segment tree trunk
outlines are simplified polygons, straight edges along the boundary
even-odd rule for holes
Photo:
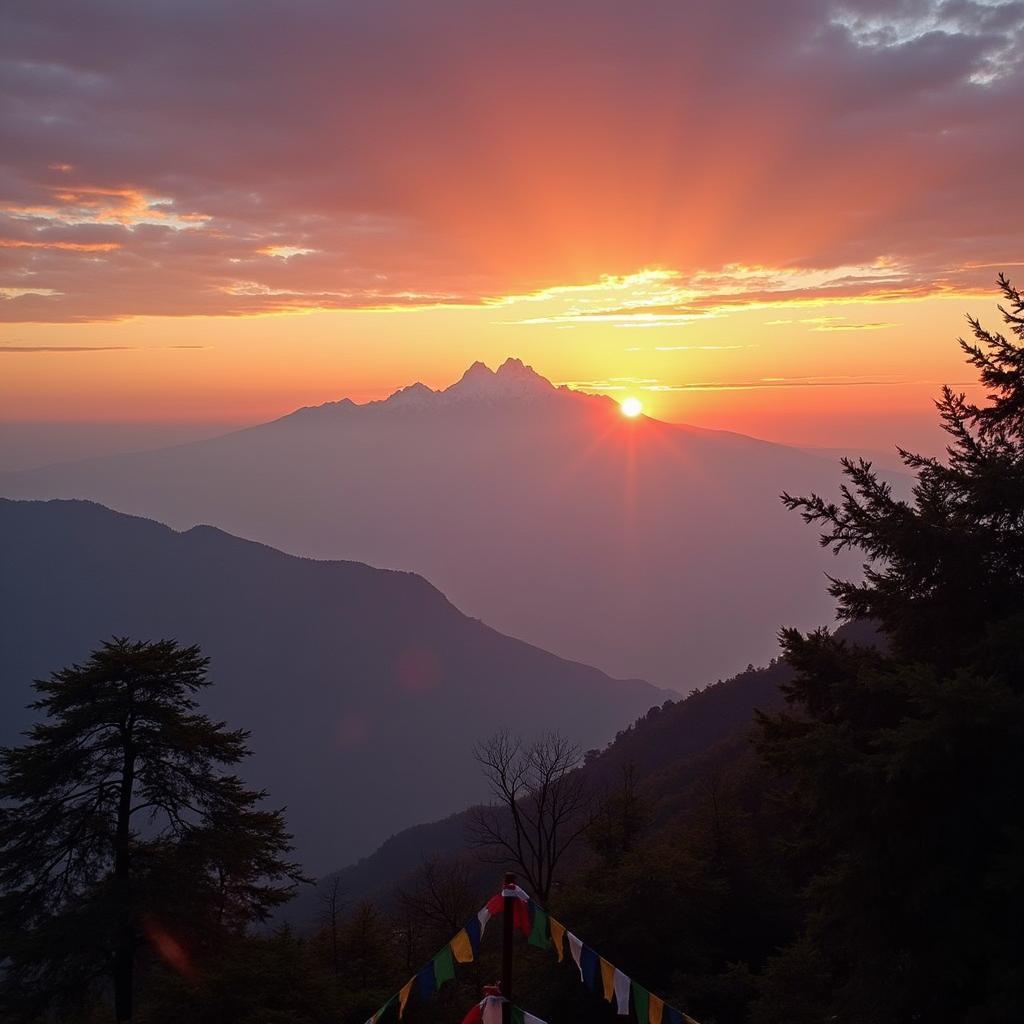
[[[115,1019],[118,1024],[130,1024],[133,1018],[133,983],[135,940],[134,916],[132,902],[130,863],[131,806],[134,783],[135,757],[130,731],[126,728],[125,732],[121,789],[119,796],[114,856],[114,882],[118,912],[114,956],[114,985]]]
[[[115,1019],[118,1024],[131,1024],[133,1013],[133,965],[134,941],[129,929],[122,929],[115,952],[114,963],[114,981]]]

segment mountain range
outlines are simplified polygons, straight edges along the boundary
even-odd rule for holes
[[[0,501],[0,743],[11,745],[33,720],[31,680],[84,658],[104,639],[121,634],[137,639],[174,638],[184,644],[198,643],[211,659],[212,687],[202,695],[203,710],[231,726],[251,729],[252,757],[245,767],[248,782],[269,789],[272,804],[285,807],[303,865],[320,873],[368,852],[399,828],[455,811],[483,795],[484,784],[471,755],[474,743],[504,727],[530,736],[557,729],[585,746],[601,745],[638,714],[669,695],[637,680],[622,681],[508,637],[463,614],[421,576],[377,569],[359,563],[304,560],[202,525],[183,532],[82,501]]]
[[[834,460],[736,434],[623,416],[614,400],[555,386],[518,360],[510,359],[494,371],[477,362],[453,385],[440,391],[415,383],[382,400],[359,405],[347,399],[302,409],[270,423],[171,448],[0,474],[0,493],[14,498],[86,498],[184,530],[203,522],[298,555],[357,561],[421,573],[458,605],[501,630],[571,659],[585,661],[617,676],[640,677],[683,691],[773,655],[779,625],[815,626],[832,617],[822,573],[857,569],[818,550],[812,533],[779,503],[780,490],[834,492],[839,476]]]

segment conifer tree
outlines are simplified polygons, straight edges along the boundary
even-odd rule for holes
[[[784,495],[785,504],[824,529],[821,542],[834,550],[857,549],[867,557],[862,581],[832,581],[842,619],[875,622],[882,640],[874,650],[849,646],[823,630],[806,635],[790,629],[781,634],[785,656],[798,673],[787,692],[793,711],[762,717],[762,750],[787,785],[794,813],[793,864],[803,874],[808,914],[804,935],[772,968],[759,1012],[762,1021],[837,1019],[875,1024],[929,1020],[995,1021],[1013,1019],[1024,1004],[1024,836],[1020,816],[1020,783],[1024,767],[1024,301],[1005,277],[999,277],[1009,338],[969,318],[974,340],[959,343],[989,393],[979,404],[947,387],[936,405],[950,441],[944,459],[900,451],[905,465],[916,477],[910,500],[900,500],[867,462],[846,460],[840,501]]]
[[[287,899],[300,874],[286,858],[291,846],[281,812],[261,809],[264,793],[248,789],[229,770],[247,756],[247,732],[228,729],[197,710],[196,694],[209,685],[206,660],[197,647],[181,647],[175,641],[135,642],[120,637],[105,643],[82,664],[65,668],[34,684],[40,698],[31,706],[45,717],[29,731],[25,745],[0,750],[0,952],[6,963],[0,978],[0,1006],[12,1013],[27,1015],[113,997],[116,1021],[132,1021],[135,969],[151,952],[185,975],[210,936],[236,933]]]

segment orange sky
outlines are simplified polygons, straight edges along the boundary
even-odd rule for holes
[[[653,415],[810,445],[884,445],[933,437],[929,400],[942,382],[968,382],[955,342],[967,311],[994,320],[994,274],[1021,267],[1021,207],[1011,203],[1023,143],[1003,118],[1024,96],[1020,12],[1015,5],[737,0],[715,5],[572,3],[541,9],[440,0],[432,5],[342,5],[240,6],[229,19],[203,5],[28,5],[0,16],[0,336],[0,421],[248,422],[341,396],[374,399],[416,379],[442,387],[474,361],[519,356],[556,382],[640,398]]]
[[[495,366],[509,354],[518,355],[556,382],[619,396],[637,395],[652,416],[824,447],[849,443],[880,445],[932,436],[930,402],[942,382],[969,384],[955,341],[967,310],[993,317],[993,297],[984,295],[727,311],[683,324],[643,326],[579,320],[577,302],[597,302],[609,294],[603,290],[485,307],[394,312],[329,312],[246,317],[142,318],[115,324],[20,326],[17,343],[37,345],[42,351],[7,354],[0,389],[5,419],[252,423],[279,415],[298,407],[348,396],[359,402],[379,398],[417,378],[437,388],[449,384],[477,357]],[[74,346],[95,346],[95,351],[63,351]]]

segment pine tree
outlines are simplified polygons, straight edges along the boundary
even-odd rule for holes
[[[191,954],[213,935],[237,932],[287,899],[300,874],[286,859],[290,847],[281,812],[260,809],[265,793],[249,790],[228,770],[247,756],[247,732],[229,730],[197,711],[196,694],[209,685],[206,660],[197,647],[181,647],[175,641],[135,642],[122,638],[106,642],[81,665],[73,665],[33,684],[41,697],[31,706],[46,717],[29,731],[26,745],[0,750],[0,938],[6,966],[0,979],[0,1006],[27,1016],[54,1007],[81,1006],[113,990],[116,1021],[131,1021],[136,969],[148,949],[187,975]]]
[[[763,1021],[838,1019],[875,1024],[924,1020],[995,1021],[1012,1019],[1024,1003],[1024,973],[1018,951],[1024,947],[1024,831],[1021,827],[1019,782],[1024,768],[1024,308],[1019,292],[1000,276],[1009,339],[969,319],[975,339],[959,343],[990,393],[980,405],[946,387],[936,406],[950,440],[944,460],[900,450],[904,464],[916,477],[910,501],[899,500],[866,461],[843,461],[847,479],[839,501],[784,495],[786,504],[823,529],[822,544],[835,550],[858,549],[867,557],[862,581],[832,581],[842,619],[874,621],[883,641],[876,650],[848,646],[823,629],[808,635],[784,629],[782,649],[798,675],[786,689],[793,711],[762,717],[762,750],[788,787],[794,815],[793,864],[806,881],[807,925],[799,941],[774,964],[759,1011]]]

